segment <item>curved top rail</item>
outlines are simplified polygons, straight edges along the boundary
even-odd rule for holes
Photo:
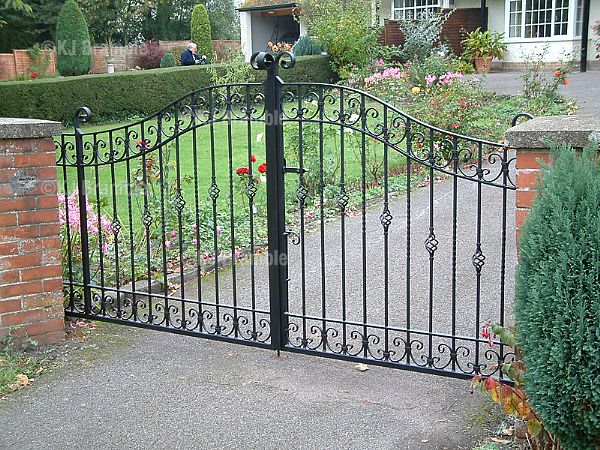
[[[142,125],[144,123],[157,118],[162,115],[170,111],[170,109],[188,98],[201,93],[222,88],[230,88],[254,86],[261,86],[261,83],[234,83],[228,84],[213,85],[197,89],[186,94],[171,102],[159,110],[140,119],[127,124],[99,131],[91,132],[84,132],[80,134],[83,136],[88,136],[100,133],[116,132]],[[75,136],[76,133],[61,133],[66,136]],[[83,109],[90,111],[86,106],[78,109],[76,114]],[[78,125],[80,123],[74,123],[76,129]],[[92,110],[89,114],[90,116],[93,112]],[[84,122],[85,120],[80,121]]]
[[[369,93],[359,89],[346,86],[327,83],[293,82],[288,83],[284,83],[284,88],[287,86],[305,86],[322,87],[330,89],[341,89],[364,96],[369,99],[374,101],[407,119],[417,124],[436,132],[460,139],[491,146],[498,147],[505,147],[506,143],[500,143],[472,137],[440,128],[424,122],[405,112],[396,106]]]

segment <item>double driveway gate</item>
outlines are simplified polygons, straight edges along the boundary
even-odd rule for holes
[[[316,83],[285,83],[279,76],[279,69],[294,66],[293,55],[259,53],[252,57],[252,68],[268,72],[265,82],[214,86],[191,93],[141,121],[117,127],[84,132],[80,127],[92,114],[85,107],[76,112],[74,134],[66,133],[57,141],[64,257],[64,283],[67,315],[251,345],[459,377],[481,374],[501,376],[499,366],[513,355],[499,343],[480,338],[487,321],[504,323],[510,320],[509,301],[515,259],[512,208],[511,156],[505,146],[435,128],[364,92],[344,86]]]

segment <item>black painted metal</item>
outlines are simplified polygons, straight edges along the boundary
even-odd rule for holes
[[[515,189],[509,169],[514,160],[506,146],[432,127],[361,90],[324,83],[284,83],[278,69],[294,66],[294,55],[258,53],[252,56],[252,68],[267,71],[265,82],[215,86],[195,91],[141,121],[108,130],[85,133],[79,125],[92,115],[85,107],[76,112],[74,134],[65,133],[57,143],[64,195],[65,285],[66,315],[276,349],[464,378],[479,374],[501,376],[499,366],[513,355],[498,342],[489,343],[479,335],[483,320],[506,322],[506,292],[508,192]],[[465,230],[461,223],[461,191],[475,189],[470,230]],[[254,153],[267,155],[266,199],[260,195],[260,176],[253,167]],[[265,245],[256,208],[266,209],[268,261],[256,254]],[[485,208],[483,189],[500,191],[500,212]],[[440,224],[436,215],[439,201],[451,202],[451,223]],[[450,190],[443,201],[434,182],[438,176],[451,178]],[[492,242],[485,233],[490,218],[497,222],[499,236]],[[486,278],[495,277],[494,296],[481,288]],[[264,145],[255,138],[257,122],[264,131]],[[238,263],[240,248],[248,254],[250,262]],[[403,198],[393,190],[398,183],[405,183]],[[413,211],[415,200],[427,205],[425,211]],[[437,274],[447,268],[449,284]],[[241,156],[236,137],[246,142]],[[242,157],[247,172],[235,169]],[[70,180],[76,174],[76,197]],[[370,208],[379,208],[379,214],[369,214]],[[423,212],[426,225],[417,224]],[[330,225],[327,215],[338,217]]]

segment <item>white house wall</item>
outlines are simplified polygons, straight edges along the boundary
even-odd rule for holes
[[[530,55],[541,52],[546,48],[546,54],[545,61],[549,63],[557,62],[564,58],[565,53],[574,52],[577,59],[581,46],[581,41],[580,37],[559,36],[555,37],[545,38],[526,39],[522,38],[508,38],[506,13],[506,5],[504,1],[500,0],[488,0],[488,22],[489,28],[496,31],[505,33],[505,41],[508,46],[507,52],[502,62],[510,65],[516,63],[521,63]],[[600,0],[591,0],[590,17],[590,29],[589,34],[590,38],[588,46],[588,61],[595,61],[595,52],[593,48],[593,34],[591,28],[595,21],[600,20]]]
[[[244,11],[239,13],[240,18],[240,22],[241,48],[245,58],[246,62],[249,62],[252,54],[252,35],[251,12]]]

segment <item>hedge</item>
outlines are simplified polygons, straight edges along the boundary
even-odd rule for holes
[[[82,106],[87,106],[92,110],[94,122],[125,119],[137,116],[143,116],[157,111],[178,98],[194,90],[211,85],[210,66],[221,71],[222,64],[181,67],[62,78],[51,78],[22,81],[0,82],[0,117],[10,117],[33,118],[59,121],[70,125],[75,110]],[[293,69],[280,71],[282,78],[287,81],[329,82],[333,79],[329,58],[321,56],[298,57],[296,65]],[[256,81],[261,81],[266,73],[262,71],[253,71],[256,75]]]

